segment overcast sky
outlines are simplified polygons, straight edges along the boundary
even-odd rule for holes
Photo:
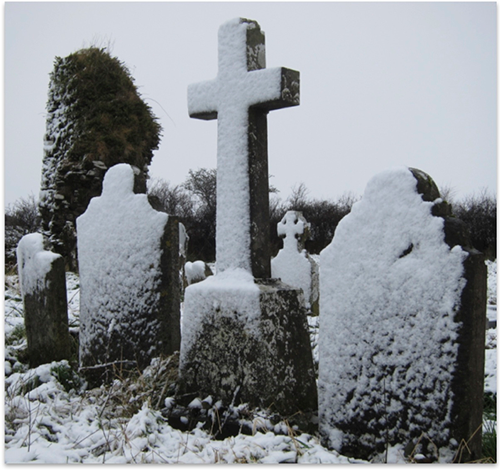
[[[217,31],[221,24],[237,16],[256,20],[266,34],[267,67],[286,67],[301,71],[301,106],[273,111],[268,116],[270,174],[283,199],[288,196],[293,185],[303,182],[315,198],[336,198],[346,192],[362,194],[368,180],[382,170],[401,164],[416,167],[430,174],[439,185],[453,188],[458,198],[485,188],[496,194],[497,120],[496,3],[239,3],[68,3],[5,3],[5,204],[10,204],[19,198],[39,192],[49,77],[55,56],[62,57],[89,45],[109,46],[111,52],[128,66],[142,96],[152,108],[164,128],[160,150],[156,151],[149,174],[176,184],[184,182],[189,169],[216,167],[216,122],[190,119],[187,112],[187,85],[214,78],[217,73]]]

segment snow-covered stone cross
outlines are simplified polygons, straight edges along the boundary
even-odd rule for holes
[[[218,43],[218,73],[215,79],[188,86],[188,110],[191,117],[208,120],[218,118],[217,193],[216,259],[218,273],[230,268],[242,268],[252,273],[255,278],[271,278],[269,242],[269,202],[267,140],[267,114],[270,110],[299,105],[299,72],[284,68],[265,69],[265,37],[256,21],[238,18],[221,25],[219,30]]]
[[[283,238],[284,248],[285,250],[289,250],[301,252],[304,248],[305,242],[309,236],[310,224],[306,221],[301,212],[293,211],[288,211],[283,218],[278,224],[277,228],[278,236]]]

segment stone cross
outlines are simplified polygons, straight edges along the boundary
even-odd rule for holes
[[[301,212],[293,211],[288,211],[283,218],[278,224],[277,229],[278,234],[283,240],[285,250],[292,250],[300,252],[304,249],[304,245],[309,235],[310,224],[306,221]]]
[[[191,85],[188,89],[188,108],[190,117],[208,120],[218,118],[217,195],[216,257],[218,273],[230,268],[242,268],[252,273],[255,278],[271,278],[269,239],[269,198],[267,142],[267,114],[270,110],[299,105],[299,72],[284,68],[265,69],[265,56],[264,33],[256,21],[238,18],[222,25],[219,30],[218,45],[218,74],[215,79]]]
[[[287,211],[283,218],[277,225],[277,233],[283,240],[283,248],[278,253],[276,257],[272,259],[271,265],[272,277],[281,279],[281,281],[289,285],[303,290],[306,306],[312,315],[319,315],[319,267],[315,260],[310,257],[305,249],[305,242],[309,238],[310,230],[310,225],[300,211]]]

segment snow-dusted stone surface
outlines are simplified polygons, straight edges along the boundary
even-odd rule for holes
[[[174,352],[180,347],[179,229],[177,220],[151,208],[145,194],[134,194],[134,171],[130,165],[118,164],[109,169],[104,178],[102,195],[92,199],[86,212],[77,219],[79,264],[81,288],[80,366],[98,382],[100,376],[114,367],[145,367],[153,357]]]
[[[218,36],[218,73],[216,79],[189,85],[188,90],[188,109],[191,117],[203,119],[218,119],[217,164],[217,224],[216,249],[217,271],[222,272],[226,269],[240,268],[249,271],[257,278],[270,278],[268,157],[267,152],[267,111],[299,104],[299,73],[285,68],[266,69],[265,54],[265,37],[256,21],[237,18],[220,25]]]
[[[17,259],[20,284],[24,307],[24,320],[27,338],[29,362],[32,367],[48,362],[71,358],[71,338],[69,333],[68,324],[65,269],[63,256],[44,250],[43,236],[39,233],[24,235],[17,246]]]
[[[317,395],[310,341],[302,292],[274,280],[256,282],[250,274],[243,269],[225,271],[187,288],[185,294],[180,362],[180,386],[177,396],[187,395],[189,400],[196,396],[202,399],[209,395],[226,403],[248,403],[254,406],[269,407],[287,416],[299,411],[307,412],[317,409]]]
[[[408,452],[421,453],[433,459],[438,450],[440,462],[452,461],[461,439],[467,440],[471,455],[464,451],[463,460],[480,458],[484,367],[486,292],[486,272],[483,255],[469,248],[464,226],[451,216],[450,207],[439,198],[439,191],[430,177],[417,169],[399,168],[381,173],[369,182],[363,197],[339,224],[332,242],[321,254],[320,283],[321,326],[319,336],[319,399],[320,429],[324,444],[344,454],[377,461],[383,459],[387,446],[401,445]],[[413,447],[423,433],[433,442],[427,446]]]
[[[319,267],[315,261],[310,257],[304,247],[305,242],[309,236],[310,225],[303,216],[301,211],[288,211],[283,218],[278,224],[277,229],[278,234],[283,240],[283,248],[280,250],[275,258],[271,260],[272,277],[280,279],[285,283],[303,290],[307,308],[315,315],[319,315]]]

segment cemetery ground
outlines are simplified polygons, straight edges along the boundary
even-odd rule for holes
[[[195,400],[191,403],[192,415],[209,415],[217,425],[205,430],[201,421],[191,430],[173,429],[165,416],[172,405],[178,367],[178,354],[156,359],[144,370],[106,386],[90,389],[78,373],[75,348],[75,362],[59,361],[30,369],[26,363],[26,341],[24,329],[23,310],[17,275],[5,275],[5,463],[251,463],[363,463],[362,461],[340,455],[321,446],[318,435],[302,426],[292,424],[267,410],[251,410],[244,404],[220,410],[208,397],[202,402]],[[496,462],[496,262],[488,262],[488,317],[491,325],[486,334],[485,407],[483,425],[483,462]],[[67,272],[68,312],[71,332],[76,341],[79,324],[79,277]],[[410,463],[419,461],[419,455],[406,455],[402,447],[388,447],[385,458],[390,463]],[[308,316],[315,366],[318,362],[317,334],[320,317]],[[220,435],[219,428],[230,422],[235,424],[232,436]]]

